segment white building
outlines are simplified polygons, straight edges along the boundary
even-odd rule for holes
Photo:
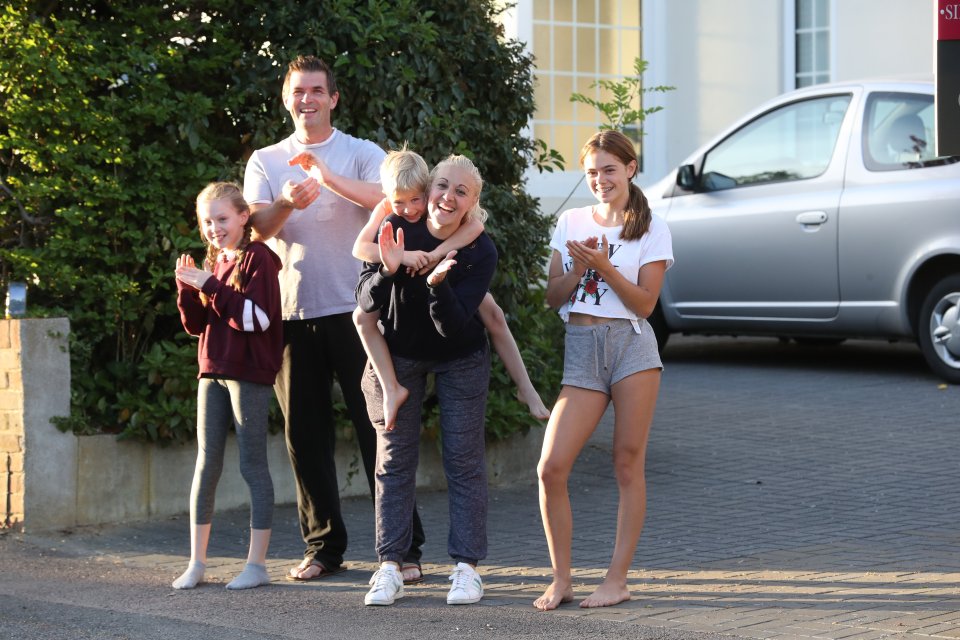
[[[788,90],[814,83],[890,75],[933,77],[936,0],[514,0],[516,6],[503,16],[507,35],[526,43],[536,62],[536,115],[531,125],[533,134],[564,154],[568,170],[552,174],[529,171],[528,191],[541,199],[543,212],[553,213],[581,178],[577,160],[579,148],[603,120],[594,108],[568,101],[572,92],[591,93],[590,85],[600,79],[618,80],[630,74],[637,55],[650,63],[644,78],[644,86],[673,85],[676,91],[645,94],[645,106],[662,105],[665,109],[647,118],[641,148],[643,167],[637,182],[643,187],[658,179],[715,134],[761,102]],[[564,208],[593,201],[582,183]]]

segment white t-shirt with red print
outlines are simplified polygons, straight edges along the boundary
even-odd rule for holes
[[[573,262],[566,248],[567,240],[583,241],[594,235],[600,243],[606,235],[610,260],[613,265],[629,282],[636,283],[641,265],[665,259],[668,270],[673,263],[672,238],[666,222],[657,215],[653,215],[649,229],[639,240],[625,241],[621,240],[622,225],[614,227],[604,226],[595,221],[592,206],[565,210],[559,218],[549,246],[560,253],[565,274],[572,268]],[[568,301],[559,308],[560,317],[566,322],[571,312],[581,313],[601,317],[629,319],[639,331],[638,316],[628,309],[598,273],[588,268]]]

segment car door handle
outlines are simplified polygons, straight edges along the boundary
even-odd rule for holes
[[[802,225],[820,225],[826,222],[828,217],[825,211],[809,211],[797,215],[796,222]]]

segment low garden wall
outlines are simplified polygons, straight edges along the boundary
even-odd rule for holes
[[[70,414],[70,368],[68,348],[69,322],[65,319],[0,319],[0,468],[6,481],[5,509],[0,527],[31,531],[154,518],[186,513],[197,445],[163,447],[155,444],[119,441],[113,435],[79,436],[61,432],[49,422],[52,417]],[[490,484],[533,484],[543,430],[536,430],[487,447],[487,460]],[[239,472],[237,448],[232,433],[216,498],[217,509],[229,509],[248,505],[248,492]],[[295,502],[296,492],[282,434],[268,437],[268,456],[278,504]],[[339,442],[336,461],[342,497],[369,495],[354,442]],[[445,485],[439,453],[434,443],[423,442],[417,482],[421,490],[442,489]]]

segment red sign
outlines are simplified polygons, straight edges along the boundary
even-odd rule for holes
[[[960,40],[960,2],[944,0],[938,0],[937,35],[937,40]]]

